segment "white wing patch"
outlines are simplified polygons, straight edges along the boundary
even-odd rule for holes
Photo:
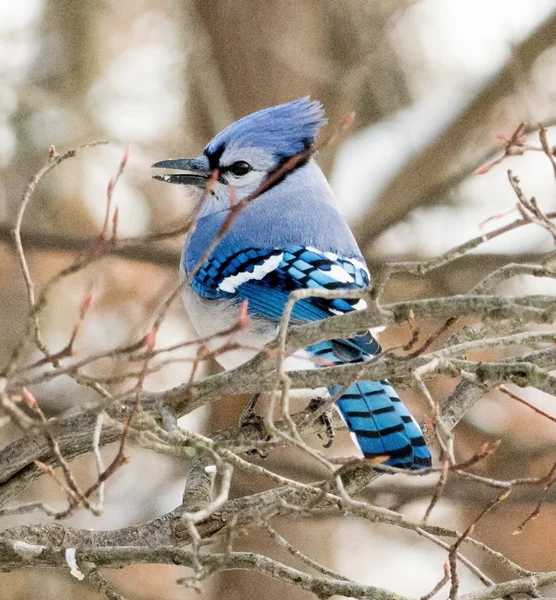
[[[370,274],[365,264],[359,260],[355,258],[345,258],[348,262],[352,263],[355,267],[362,270],[366,273],[370,281]]]
[[[252,272],[245,271],[231,275],[222,280],[218,286],[218,289],[230,293],[235,293],[238,287],[244,283],[251,280],[261,280],[269,273],[277,269],[283,258],[283,252],[265,259],[262,264],[255,266]],[[347,284],[354,283],[355,279],[347,271],[337,264],[332,264],[329,269],[317,269],[338,282]],[[332,263],[339,259],[338,255],[332,252],[322,252],[315,248],[308,246],[307,250],[314,252],[329,259]],[[364,263],[355,258],[346,258],[342,257],[342,260],[346,260],[352,263],[356,268],[365,271],[369,276],[369,273]],[[362,310],[368,307],[364,300],[360,300],[352,307],[356,310]],[[331,309],[334,314],[343,314],[342,312]]]
[[[269,273],[275,270],[280,264],[283,258],[283,253],[269,257],[263,263],[255,266],[252,272],[244,271],[227,277],[218,285],[218,289],[230,293],[235,293],[238,287],[245,282],[252,280],[261,280]]]
[[[318,270],[324,273],[339,282],[344,283],[353,283],[354,281],[353,277],[339,265],[333,264],[329,270],[319,269]]]
[[[358,269],[362,270],[366,273],[370,281],[370,274],[368,269],[366,265],[361,261],[356,258],[342,256],[342,260],[347,261],[354,265]],[[307,246],[306,249],[310,251],[325,257],[332,261],[332,262],[336,262],[339,258],[338,254],[329,251],[323,252],[311,246]],[[341,282],[349,283],[353,282],[353,278],[347,279],[343,278],[341,279],[330,273],[330,271],[322,271],[329,274],[335,279]],[[362,310],[361,308],[357,308],[357,310]]]

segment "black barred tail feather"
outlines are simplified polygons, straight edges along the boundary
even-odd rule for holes
[[[355,435],[357,442],[365,457],[387,456],[386,465],[406,469],[418,469],[431,467],[431,454],[418,425],[387,380],[358,382],[349,387],[336,404],[350,431]],[[363,345],[357,337],[350,340],[337,340],[319,343],[307,349],[314,358],[334,364],[341,364],[347,362],[362,362],[372,357],[365,351],[371,346],[368,340]],[[328,389],[331,395],[338,393],[342,386]],[[380,346],[375,341],[376,349],[380,351]],[[369,333],[368,338],[373,339]]]
[[[398,468],[415,469],[431,467],[431,453],[417,424],[388,381],[376,382],[359,382],[351,386],[336,403],[351,432],[356,436],[357,442],[365,457],[388,456],[385,464]],[[341,387],[329,389],[330,394],[335,394]]]

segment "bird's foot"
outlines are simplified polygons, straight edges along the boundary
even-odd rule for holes
[[[326,431],[325,430],[326,441],[323,445],[324,448],[330,448],[334,441],[335,437],[335,433],[330,415],[332,408],[320,416],[319,420],[324,424]],[[319,397],[311,399],[308,407],[311,412],[315,411],[322,406],[322,405],[328,399]],[[324,435],[319,433],[319,438],[324,439]]]
[[[243,427],[247,425],[253,425],[260,424],[261,418],[256,414],[254,410],[258,400],[261,394],[254,394],[251,398],[241,414],[239,420],[239,426]]]
[[[255,428],[259,431],[262,440],[266,441],[270,439],[270,437],[267,432],[263,417],[255,413],[254,408],[259,398],[260,394],[255,394],[250,400],[248,404],[241,414],[239,420],[239,426],[240,428],[251,426]],[[248,451],[247,454],[256,456],[263,459],[268,457],[268,450],[261,448],[255,448]]]

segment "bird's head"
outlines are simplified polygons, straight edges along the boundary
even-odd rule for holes
[[[155,175],[157,180],[190,186],[197,190],[198,198],[202,197],[205,189],[209,189],[211,212],[228,209],[233,199],[239,201],[255,191],[268,176],[290,158],[312,145],[321,126],[326,123],[321,103],[305,97],[288,103],[264,109],[249,115],[233,123],[214,137],[205,148],[201,156],[189,159],[185,158],[166,160],[155,163],[152,167],[184,171],[180,174]],[[212,177],[212,183],[206,185]]]

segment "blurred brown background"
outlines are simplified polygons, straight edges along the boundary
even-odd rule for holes
[[[165,157],[196,155],[218,130],[248,112],[309,94],[323,102],[332,129],[352,110],[358,115],[348,138],[318,156],[337,193],[339,206],[352,225],[372,269],[391,259],[430,257],[481,233],[480,222],[515,206],[505,169],[512,168],[543,208],[554,210],[554,181],[546,158],[532,154],[514,158],[481,177],[469,175],[500,146],[496,134],[510,135],[521,121],[552,124],[556,118],[556,17],[554,0],[256,0],[23,0],[0,0],[0,209],[1,213],[0,360],[5,362],[25,327],[26,295],[8,233],[28,178],[44,163],[49,144],[62,151],[96,139],[109,139],[110,145],[88,149],[47,176],[34,197],[24,224],[27,254],[34,279],[39,286],[72,260],[74,240],[100,231],[104,214],[106,185],[128,145],[132,156],[116,191],[121,237],[159,231],[181,222],[190,209],[181,189],[151,180],[150,164]],[[42,319],[43,333],[53,350],[65,346],[86,287],[93,281],[94,303],[77,341],[81,356],[137,338],[176,279],[181,239],[140,248],[137,260],[106,258],[55,288]],[[446,554],[410,533],[351,520],[277,523],[280,532],[303,551],[354,579],[414,596],[428,592],[441,577]],[[458,428],[458,457],[467,458],[484,442],[503,437],[502,449],[479,471],[501,478],[544,475],[554,460],[556,425],[509,399],[493,393],[480,401]],[[80,513],[69,521],[81,527],[116,528],[150,518],[179,504],[186,464],[134,448],[131,460],[108,485],[106,514],[100,519]],[[534,257],[551,248],[548,233],[528,226],[425,278],[398,278],[387,289],[388,301],[465,292],[489,270],[508,262]],[[184,569],[140,565],[106,574],[127,597],[139,600],[225,597],[229,599],[270,598],[307,598],[311,595],[246,573],[218,575],[205,584],[201,596],[174,583]],[[519,537],[511,532],[535,506],[540,489],[518,492],[475,531],[477,536],[529,569],[556,569],[556,556],[549,541],[556,535],[554,498],[550,496],[540,517]],[[98,593],[74,581],[67,573],[27,572],[0,575],[1,599],[99,598]],[[366,494],[375,502],[402,509],[413,519],[422,517],[436,479],[383,477]],[[493,491],[460,482],[449,485],[432,522],[463,528],[493,495]],[[61,378],[33,390],[51,415],[93,399],[90,391]],[[223,401],[186,419],[186,425],[213,431],[236,421],[243,402]],[[175,304],[156,341],[163,347],[194,335],[180,304]],[[301,462],[298,454],[276,451],[266,464],[309,481],[319,476],[313,463]],[[188,378],[190,363],[178,362],[149,377],[147,389],[166,389]],[[554,283],[539,283],[524,277],[506,284],[503,293],[554,292]],[[43,498],[55,505],[64,499],[49,481],[39,481],[20,500]],[[287,556],[262,537],[240,542],[287,561]],[[522,393],[543,409],[554,412],[553,399],[534,390]],[[407,340],[407,329],[385,333],[384,347]],[[347,436],[340,436],[332,451],[344,455],[355,452]],[[478,587],[477,581],[462,567],[462,592]],[[261,482],[237,481],[235,494],[254,491]],[[438,382],[430,388],[441,399],[451,390],[451,382]],[[75,468],[85,479],[90,475],[91,461],[82,459]],[[476,556],[478,564],[493,576],[507,575]],[[404,397],[421,417],[423,404],[406,391]],[[0,431],[0,444],[15,433],[5,426]],[[515,218],[515,212],[495,222],[495,226]],[[556,144],[556,130],[548,129],[551,142]],[[32,517],[2,523],[30,522]]]

